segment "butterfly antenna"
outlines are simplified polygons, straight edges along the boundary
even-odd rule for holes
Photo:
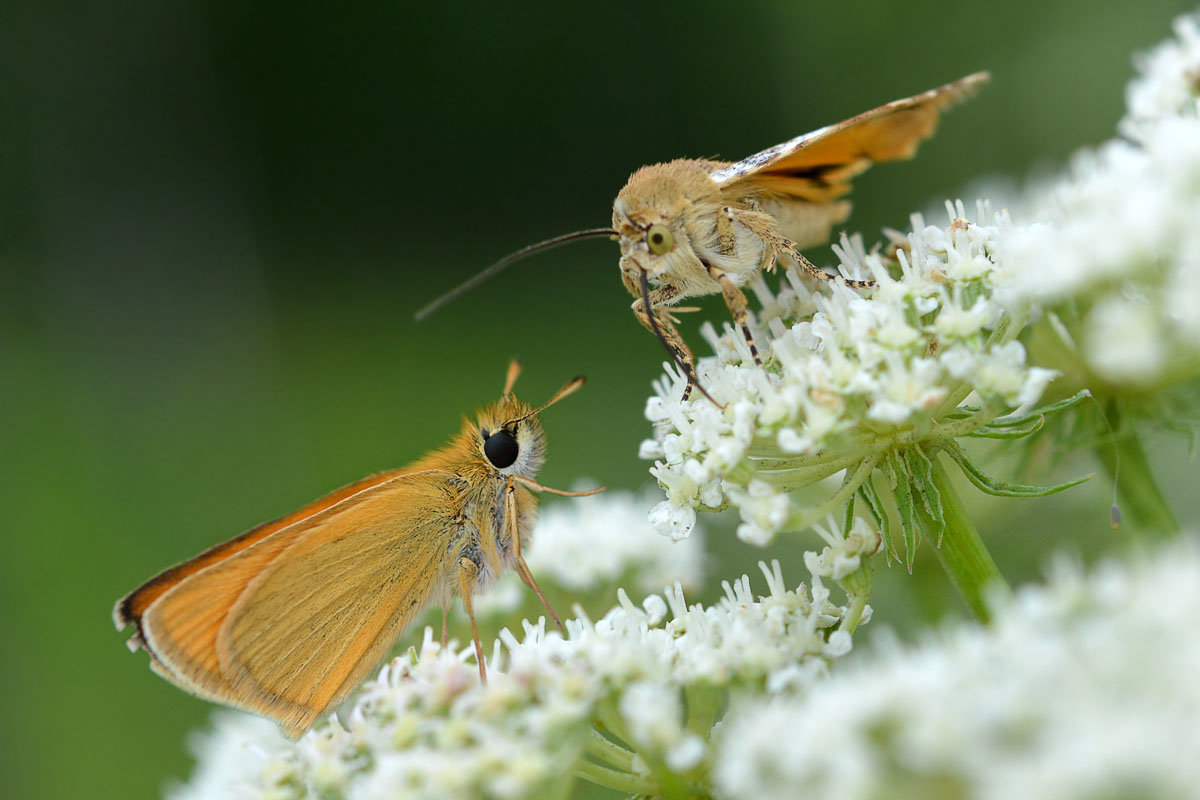
[[[573,378],[553,395],[552,397],[540,406],[517,418],[511,422],[519,422],[533,416],[538,415],[551,406],[579,390],[585,384],[586,380],[585,376],[580,375]]]
[[[450,291],[426,305],[415,314],[415,319],[419,321],[431,315],[445,305],[474,288],[512,264],[534,254],[582,239],[602,236],[613,237],[616,233],[610,228],[584,230],[562,235],[533,244],[516,251],[496,262]]]
[[[505,384],[502,396],[507,397],[511,394],[512,388],[521,371],[521,363],[518,359],[514,359],[510,364],[506,377]]]

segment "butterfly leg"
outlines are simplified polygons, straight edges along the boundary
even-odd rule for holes
[[[722,210],[728,218],[745,226],[763,241],[773,258],[788,256],[795,260],[802,269],[814,278],[827,282],[840,281],[851,288],[862,289],[876,287],[876,282],[842,278],[838,275],[820,269],[805,257],[794,242],[779,233],[775,220],[771,215],[761,212],[733,208],[726,205]]]
[[[669,302],[678,296],[679,291],[676,287],[665,286],[653,291],[649,290],[648,281],[644,273],[633,279],[623,273],[626,286],[639,296],[631,306],[636,318],[658,338],[687,379],[687,383],[681,398],[684,402],[689,398],[693,387],[697,388],[707,399],[719,408],[726,407],[714,399],[700,383],[695,370],[694,357],[675,327],[675,320],[670,311]]]
[[[694,368],[694,357],[673,324],[674,320],[669,313],[667,305],[679,295],[679,289],[673,286],[662,286],[649,292],[650,307],[655,315],[658,326],[668,344],[668,349],[674,359],[682,361],[690,367]],[[648,313],[645,300],[640,295],[640,290],[636,281],[631,282],[627,280],[626,284],[637,297],[630,307],[640,323],[653,333],[655,332]]]
[[[448,611],[444,606],[442,609],[442,620],[441,643],[442,649],[445,650],[448,645]]]
[[[511,535],[512,548],[515,555],[515,570],[524,583],[534,592],[549,614],[557,627],[563,628],[562,623],[542,593],[522,555],[518,508],[517,504],[516,485],[514,478],[509,476],[506,487],[505,496],[505,516]]]
[[[710,275],[720,285],[725,301],[736,323],[742,332],[756,366],[762,366],[762,361],[749,326],[749,311],[747,299],[741,289],[735,285],[727,272],[715,266],[704,263]]]
[[[459,587],[465,609],[469,618],[480,675],[482,683],[486,685],[487,679],[485,663],[481,644],[478,635],[473,606],[472,594],[475,589],[479,571],[478,565],[472,559],[464,557],[459,560]]]

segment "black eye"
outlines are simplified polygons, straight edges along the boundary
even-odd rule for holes
[[[484,452],[489,461],[497,468],[504,468],[513,464],[517,460],[519,449],[518,444],[513,434],[506,430],[499,430],[487,438],[484,444]]]

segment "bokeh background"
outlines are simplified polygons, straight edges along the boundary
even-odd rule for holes
[[[510,357],[527,365],[517,393],[539,401],[575,373],[588,374],[588,389],[546,414],[552,449],[543,480],[564,487],[585,476],[615,487],[640,488],[650,482],[636,447],[648,430],[641,413],[663,353],[630,316],[612,242],[590,241],[527,262],[420,325],[412,311],[507,251],[562,231],[608,224],[611,200],[633,167],[678,156],[740,157],[785,138],[983,68],[995,80],[974,102],[956,110],[915,162],[879,167],[858,180],[850,228],[873,233],[991,176],[1018,180],[1059,167],[1074,149],[1112,136],[1133,52],[1168,36],[1170,19],[1192,3],[1011,2],[982,5],[938,2],[501,4],[163,2],[120,0],[105,4],[7,3],[0,10],[0,584],[5,623],[0,631],[0,773],[5,797],[148,797],[190,769],[185,734],[203,723],[211,708],[153,676],[112,629],[108,613],[115,598],[165,566],[366,473],[403,464],[448,437],[466,411],[497,396]],[[976,502],[977,517],[1004,570],[1019,580],[1037,576],[1048,552],[1062,542],[1091,556],[1123,545],[1106,524],[1111,486],[1094,483],[1048,500]],[[875,622],[908,631],[961,610],[929,557],[911,578],[895,567],[883,572]],[[1150,438],[1150,451],[1181,516],[1196,519],[1195,471],[1180,440]],[[714,576],[733,577],[764,555],[734,541],[729,519],[710,521]],[[1066,459],[1058,472],[1091,471],[1087,459]],[[799,549],[793,540],[775,549],[796,563]],[[706,306],[723,321],[719,299]]]

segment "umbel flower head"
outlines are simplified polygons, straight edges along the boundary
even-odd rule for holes
[[[755,699],[737,704],[720,731],[715,779],[720,796],[729,800],[790,800],[794,798],[964,797],[979,798],[1194,798],[1200,781],[1200,762],[1186,754],[1200,753],[1200,726],[1195,723],[1200,700],[1200,639],[1195,634],[1195,609],[1200,607],[1200,546],[1187,539],[1130,565],[1111,562],[1086,575],[1074,564],[1060,561],[1045,587],[1027,587],[995,610],[991,627],[961,626],[929,637],[919,646],[892,645],[861,653],[803,699]]]
[[[1128,88],[1129,111],[1119,127],[1125,136],[1077,156],[1070,176],[1054,184],[1034,204],[1034,218],[1044,222],[1014,233],[1009,250],[1015,289],[1051,312],[1052,333],[1039,340],[1058,365],[1081,374],[1072,378],[1105,394],[1153,391],[1200,376],[1200,177],[1200,15],[1176,20],[1177,39],[1168,41],[1138,60],[1141,74]]]
[[[1200,14],[1190,14],[1176,18],[1173,23],[1175,38],[1166,40],[1151,51],[1134,57],[1139,74],[1126,89],[1127,113],[1121,124],[1121,132],[1135,141],[1143,128],[1165,118],[1200,116]]]
[[[1027,414],[1055,373],[1029,364],[1017,337],[1028,317],[1020,302],[999,302],[1006,277],[1003,244],[1012,223],[980,203],[971,220],[962,204],[949,205],[946,224],[934,226],[915,214],[907,236],[895,235],[891,253],[866,252],[861,239],[844,237],[835,250],[842,276],[875,280],[878,287],[866,294],[835,283],[828,294],[811,292],[792,271],[785,273],[784,288],[774,293],[760,276],[753,286],[762,306],[756,335],[768,356],[766,367],[755,367],[742,337],[729,326],[719,335],[709,326],[704,331],[716,354],[698,363],[699,378],[722,407],[699,396],[680,402],[684,377],[671,373],[658,382],[646,410],[656,435],[642,445],[642,456],[656,460],[652,470],[668,497],[651,512],[651,522],[674,539],[689,535],[697,510],[737,506],[743,519],[737,535],[748,542],[766,544],[781,530],[799,530],[859,498],[881,528],[897,515],[904,529],[906,560],[911,561],[916,540],[915,504],[922,505],[936,522],[942,514],[933,478],[935,452],[946,449],[980,486],[997,493],[1034,491],[1034,487],[1005,487],[987,479],[966,460],[954,440],[967,435],[1014,435],[1041,416]],[[788,494],[846,470],[846,479],[827,500],[810,508],[797,507]],[[877,470],[886,476],[886,493],[870,480]]]
[[[528,566],[551,596],[569,597],[571,602],[598,609],[610,604],[614,588],[620,586],[642,595],[678,582],[686,590],[698,589],[703,583],[704,534],[684,542],[672,542],[657,535],[645,519],[646,497],[627,492],[610,491],[600,495],[575,499],[568,503],[549,503],[540,515],[536,530],[524,552]],[[508,572],[474,604],[477,615],[492,629],[518,624],[522,616],[513,616],[515,611],[536,615],[542,608],[514,572]]]
[[[746,576],[725,588],[725,597],[714,606],[688,606],[678,587],[634,605],[622,589],[619,604],[595,622],[583,617],[568,621],[566,636],[527,623],[521,639],[505,630],[495,648],[486,686],[469,660],[473,647],[442,649],[428,628],[422,646],[393,661],[364,686],[346,714],[326,721],[294,743],[286,742],[271,724],[225,711],[211,734],[198,744],[200,763],[193,782],[172,794],[176,800],[240,797],[279,800],[294,798],[513,798],[566,796],[576,776],[633,794],[659,795],[667,788],[708,781],[711,731],[732,690],[768,694],[801,692],[825,677],[829,661],[850,651],[849,610],[832,604],[820,578],[789,591],[778,564],[762,567],[769,592],[756,598]],[[854,624],[869,618],[870,608],[856,609]]]
[[[601,619],[572,621],[567,638],[529,625],[522,641],[507,633],[489,685],[481,686],[467,650],[442,650],[428,633],[422,647],[394,661],[366,686],[341,721],[331,719],[292,744],[268,721],[230,712],[218,713],[213,730],[195,742],[200,761],[190,782],[168,793],[172,800],[288,800],[294,798],[487,798],[570,797],[576,775],[631,795],[767,800],[792,797],[861,798],[891,796],[902,786],[914,796],[1029,797],[1190,797],[1200,776],[1196,760],[1182,756],[1200,749],[1195,710],[1200,700],[1200,639],[1186,635],[1200,601],[1200,545],[1191,538],[1129,564],[1109,562],[1087,576],[1072,562],[1060,561],[1045,587],[1026,587],[1009,600],[998,598],[992,626],[961,625],[928,635],[919,645],[884,644],[832,672],[827,667],[850,643],[817,579],[812,594],[784,589],[778,568],[767,570],[769,594],[756,599],[742,578],[715,607],[686,606],[677,591],[633,605],[626,597]]]

